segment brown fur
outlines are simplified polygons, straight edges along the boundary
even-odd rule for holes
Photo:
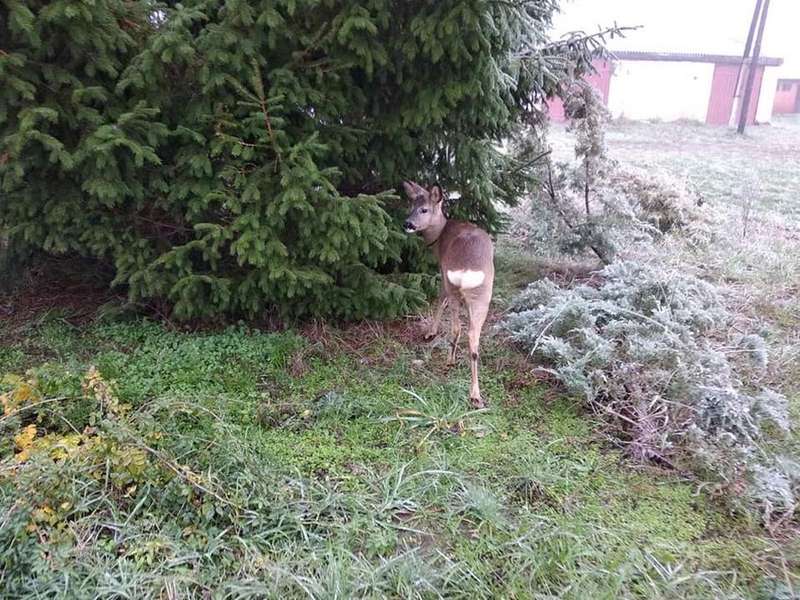
[[[420,233],[428,246],[432,249],[438,260],[442,277],[442,290],[431,327],[425,337],[432,338],[437,335],[443,311],[449,305],[452,312],[452,344],[448,363],[454,364],[461,333],[460,306],[463,301],[467,305],[469,316],[469,339],[471,375],[470,399],[477,408],[485,405],[480,393],[478,378],[479,341],[482,328],[487,316],[492,294],[494,276],[493,249],[492,240],[486,232],[471,223],[447,220],[442,208],[443,194],[438,186],[426,190],[414,182],[405,182],[404,187],[412,202],[412,208],[405,225],[408,232]],[[478,271],[484,274],[483,282],[475,287],[457,286],[450,281],[447,274],[454,271]]]

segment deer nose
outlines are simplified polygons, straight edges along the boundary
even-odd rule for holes
[[[404,226],[405,230],[410,232],[415,230],[415,226],[410,221],[406,221],[404,224]]]

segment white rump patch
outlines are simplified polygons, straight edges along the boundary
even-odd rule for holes
[[[451,284],[461,289],[471,289],[479,287],[485,281],[485,274],[483,271],[465,270],[447,270],[447,278]]]

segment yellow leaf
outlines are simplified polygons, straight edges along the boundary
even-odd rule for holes
[[[35,522],[45,522],[53,524],[59,520],[54,510],[48,505],[44,505],[43,507],[35,509],[32,514],[33,518]]]
[[[15,460],[18,462],[24,462],[29,458],[32,445],[37,432],[35,424],[30,424],[14,436],[15,443],[19,451],[15,456]]]
[[[14,440],[16,445],[19,450],[27,450],[32,444],[37,432],[35,424],[30,424],[14,436]]]
[[[14,391],[14,400],[17,406],[34,400],[38,398],[38,394],[34,386],[29,382],[20,382]]]
[[[47,436],[50,455],[54,460],[63,460],[71,456],[79,449],[82,438],[81,434],[68,434],[61,436]]]
[[[13,412],[22,405],[39,399],[39,394],[34,381],[25,381],[21,377],[13,375],[6,375],[2,381],[5,384],[13,385],[13,390],[0,395],[0,401],[3,407],[3,413],[7,415]]]
[[[99,402],[104,409],[115,415],[124,414],[130,407],[126,405],[120,405],[115,393],[114,386],[114,382],[109,382],[105,381],[99,371],[95,366],[91,366],[86,373],[82,386],[85,397],[92,397]]]

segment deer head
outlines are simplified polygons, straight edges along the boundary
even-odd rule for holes
[[[403,185],[407,195],[411,201],[411,210],[404,224],[405,232],[410,233],[422,233],[434,231],[438,232],[444,227],[446,220],[443,210],[443,195],[440,186],[433,186],[429,191],[414,182],[406,181]]]

